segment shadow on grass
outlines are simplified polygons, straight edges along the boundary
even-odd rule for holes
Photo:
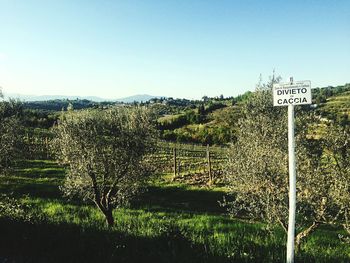
[[[226,258],[214,257],[207,254],[204,246],[194,244],[179,233],[174,232],[166,233],[155,238],[130,236],[114,231],[84,228],[74,225],[64,224],[56,225],[44,223],[38,224],[21,222],[5,219],[0,219],[0,230],[1,234],[0,245],[0,261],[3,262],[215,262],[227,262]]]
[[[107,262],[131,263],[136,262],[165,262],[169,263],[176,262],[205,262],[225,263],[232,262],[285,262],[285,248],[284,244],[256,242],[257,240],[247,238],[247,229],[238,233],[220,253],[227,254],[214,254],[209,250],[210,244],[204,244],[194,243],[177,229],[169,229],[161,235],[153,237],[136,236],[102,228],[88,227],[64,223],[56,224],[50,224],[46,222],[37,223],[21,222],[10,219],[0,218],[0,262],[14,262],[18,263],[31,262],[44,263],[69,262]],[[307,250],[296,256],[296,262],[337,262],[342,263],[349,262],[347,256],[341,253],[328,257],[323,253],[314,254]]]
[[[158,211],[161,210],[166,211],[170,211],[174,210],[179,211],[201,213],[207,213],[220,214],[225,212],[225,209],[219,205],[218,201],[223,199],[224,193],[219,191],[213,191],[200,189],[196,190],[192,190],[184,188],[178,187],[160,187],[150,186],[147,192],[143,193],[138,199],[133,202],[133,207],[140,208],[146,207],[150,210]]]
[[[33,197],[46,198],[54,198],[61,199],[62,195],[59,189],[59,185],[61,185],[64,178],[65,172],[63,168],[58,166],[55,162],[42,160],[26,160],[24,161],[19,161],[13,171],[8,175],[0,177],[0,189],[2,193],[10,194],[14,197],[19,197],[26,195]]]
[[[58,165],[55,161],[49,160],[21,160],[16,162],[16,168],[20,169],[23,168],[29,168],[27,167],[34,168],[43,168],[41,169],[49,168],[53,168],[62,169],[62,167]]]
[[[15,176],[34,179],[35,178],[40,178],[55,179],[59,181],[62,181],[64,177],[65,173],[65,171],[63,167],[59,166],[56,162],[52,161],[44,160],[25,160],[23,161],[19,161],[14,169],[13,173]]]
[[[50,198],[63,199],[62,194],[59,188],[59,183],[54,181],[40,181],[32,179],[28,180],[24,178],[7,178],[7,179],[1,179],[0,190],[3,193],[8,194],[14,197],[21,197],[27,195],[31,197],[46,198]]]
[[[0,179],[0,190],[4,193],[10,194],[14,197],[19,197],[26,195],[35,198],[41,198],[58,199],[66,202],[67,200],[63,197],[59,187],[63,182],[65,172],[63,168],[53,161],[41,160],[27,160],[18,162],[12,177],[11,175]],[[203,213],[222,213],[226,210],[220,207],[218,201],[222,199],[224,193],[219,191],[214,191],[202,189],[195,190],[182,187],[170,186],[150,186],[147,191],[133,202],[134,207],[146,208],[150,210],[168,210],[172,210],[192,212]]]

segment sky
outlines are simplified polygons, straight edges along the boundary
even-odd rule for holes
[[[256,88],[260,74],[265,83],[274,70],[286,82],[291,75],[295,80],[311,80],[312,87],[334,86],[350,83],[350,0],[321,1],[299,0],[290,1],[180,0],[116,0],[112,1],[72,0],[44,0],[40,1],[26,0],[0,0],[0,85],[5,93],[15,93],[41,95],[97,96],[110,99],[142,94],[180,98],[200,98],[204,96],[235,96]]]

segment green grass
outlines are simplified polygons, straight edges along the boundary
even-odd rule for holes
[[[146,192],[133,202],[130,207],[115,209],[114,214],[116,223],[114,229],[109,229],[105,226],[103,216],[94,206],[64,199],[58,189],[64,177],[64,170],[51,161],[32,161],[22,163],[12,176],[0,178],[0,188],[2,192],[13,193],[16,199],[25,206],[32,219],[28,220],[17,218],[0,217],[0,261],[19,262],[285,262],[285,235],[279,227],[269,231],[264,223],[229,218],[218,204],[225,192],[222,188],[212,189],[199,189],[175,183],[170,183],[166,180],[155,180]],[[345,234],[343,230],[337,227],[323,226],[312,235],[302,247],[302,251],[297,255],[297,262],[350,262],[350,244],[342,243],[337,234]]]
[[[167,115],[163,116],[158,119],[158,122],[163,124],[165,123],[169,123],[181,116],[184,114],[175,114],[173,115]]]
[[[327,101],[327,102],[322,104],[321,106],[322,110],[329,113],[333,113],[338,115],[345,114],[350,114],[350,91],[347,91],[335,96],[330,97]]]
[[[60,167],[55,163],[51,161],[37,160],[30,160],[32,161],[20,162],[12,174],[5,176],[0,176],[0,191],[3,193],[12,194],[15,196],[29,195],[32,197],[39,197],[48,198],[61,197],[61,195],[58,187],[62,182],[65,173],[64,169]]]

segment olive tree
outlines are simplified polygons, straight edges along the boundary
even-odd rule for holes
[[[145,156],[152,149],[154,142],[154,131],[149,114],[144,108],[138,107],[133,108],[119,107],[114,109],[97,110],[70,111],[63,113],[58,123],[53,129],[56,138],[52,142],[58,161],[67,166],[67,174],[62,189],[64,194],[69,197],[75,196],[93,202],[105,216],[108,226],[113,226],[114,220],[112,213],[113,209],[126,203],[142,189],[151,170]]]
[[[350,234],[350,127],[348,126],[341,127],[340,125],[332,124],[326,128],[326,135],[324,138],[325,146],[325,150],[324,154],[327,159],[327,171],[333,179],[333,181],[330,198],[332,198],[337,208],[336,210],[340,220],[341,220],[346,231]]]
[[[272,98],[272,85],[280,79],[271,79],[269,83],[260,86],[256,91],[245,103],[242,110],[242,117],[238,125],[237,142],[231,145],[228,155],[229,159],[226,169],[226,173],[231,195],[224,203],[232,215],[246,216],[252,218],[260,218],[270,224],[280,224],[287,233],[288,213],[288,194],[289,190],[288,177],[288,150],[287,111],[286,107],[273,107]],[[326,201],[330,191],[331,182],[324,176],[320,167],[320,157],[322,151],[318,142],[307,137],[309,114],[297,107],[296,115],[297,169],[297,213],[298,231],[296,239],[297,247],[300,245],[301,241],[319,226],[320,222],[327,218],[331,204]]]
[[[20,122],[20,118],[22,107],[20,102],[13,100],[5,101],[0,87],[0,176],[6,176],[15,160],[19,159],[20,153],[22,137],[21,135],[22,127]],[[23,206],[18,203],[15,199],[9,197],[5,194],[0,194],[0,215],[8,217],[19,217],[28,219],[30,218],[26,216],[26,212],[23,210]]]
[[[22,106],[18,101],[12,100],[7,101],[3,100],[3,95],[0,88],[0,143],[0,174],[4,174],[10,167],[13,162],[17,157],[19,153],[19,146],[22,138],[21,135],[21,128],[20,117]]]

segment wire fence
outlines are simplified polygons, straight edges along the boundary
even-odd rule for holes
[[[185,182],[194,185],[204,185],[219,184],[224,182],[224,168],[227,161],[227,148],[216,146],[205,146],[190,144],[179,144],[160,141],[155,148],[155,151],[149,154],[148,159],[150,163],[154,168],[155,172],[161,174],[171,174],[173,181]],[[35,133],[37,134],[27,134],[25,138],[25,148],[24,146],[25,156],[29,159],[53,159],[52,154],[50,151],[50,145],[51,137],[41,134]]]
[[[190,184],[207,185],[222,183],[224,182],[224,169],[227,162],[227,148],[214,146],[202,146],[190,144],[177,144],[162,142],[157,145],[155,152],[151,156],[150,160],[158,172],[172,174],[174,181],[185,181]]]

